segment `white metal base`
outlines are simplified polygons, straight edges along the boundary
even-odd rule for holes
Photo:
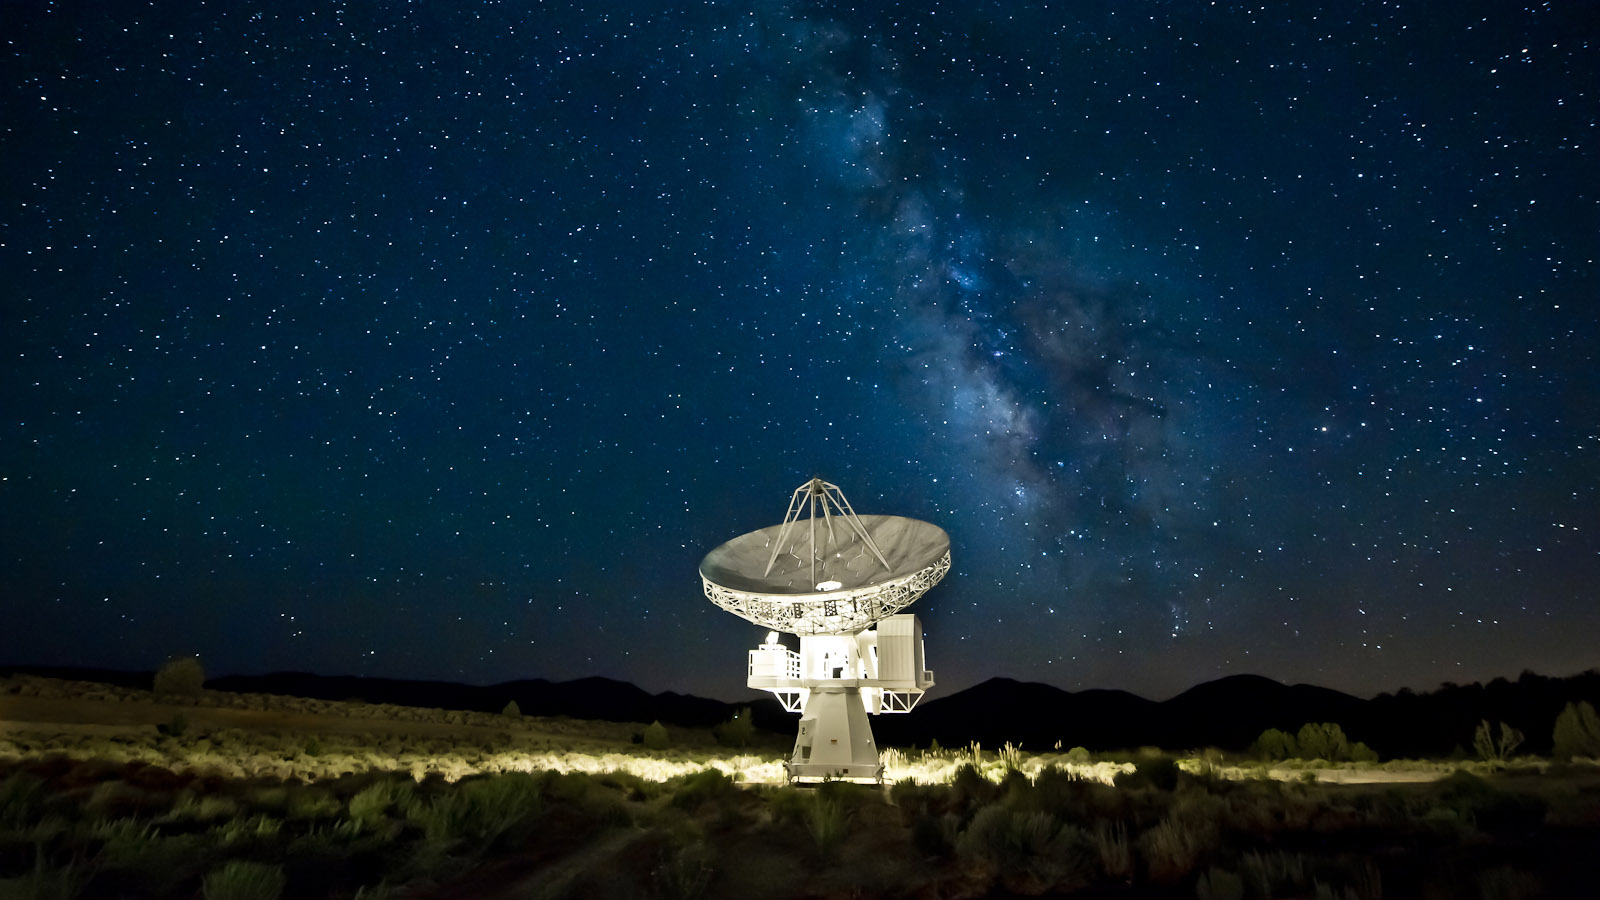
[[[855,687],[813,688],[806,700],[793,753],[785,767],[791,780],[814,779],[882,780],[883,772],[860,691]]]

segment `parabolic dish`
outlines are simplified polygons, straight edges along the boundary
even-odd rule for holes
[[[850,517],[853,523],[841,516],[795,521],[786,536],[783,525],[775,525],[739,536],[709,552],[699,567],[706,595],[716,605],[769,629],[801,635],[856,633],[904,608],[940,581],[950,568],[949,537],[943,529],[923,521],[896,516],[866,515]],[[857,522],[870,538],[871,546],[853,528]],[[773,548],[782,536],[784,543],[774,559]]]

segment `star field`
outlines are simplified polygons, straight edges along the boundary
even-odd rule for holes
[[[742,698],[743,653],[762,635],[701,597],[695,565],[717,543],[781,519],[790,490],[815,474],[839,484],[858,511],[923,517],[951,533],[953,572],[917,605],[942,691],[998,675],[1164,696],[1224,674],[1248,672],[1360,693],[1600,666],[1600,401],[1596,397],[1600,231],[1600,30],[1584,4],[906,4],[519,4],[128,2],[93,8],[30,0],[7,8],[0,102],[0,359],[6,360],[0,441],[0,661],[138,668],[197,651],[213,673],[296,670],[473,681],[608,675],[655,689]]]

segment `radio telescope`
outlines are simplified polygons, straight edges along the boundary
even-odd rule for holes
[[[789,779],[834,778],[882,780],[883,770],[866,715],[909,712],[934,681],[932,671],[925,669],[922,630],[917,616],[900,612],[943,578],[950,568],[949,537],[941,528],[926,522],[895,516],[857,515],[837,486],[816,477],[794,490],[783,522],[734,538],[706,554],[699,568],[706,596],[718,606],[770,630],[764,642],[749,653],[747,686],[773,693],[787,711],[801,713],[798,736],[786,768]],[[779,642],[779,632],[799,635],[799,653]]]

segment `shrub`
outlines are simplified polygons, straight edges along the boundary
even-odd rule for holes
[[[731,719],[713,728],[713,737],[721,746],[746,747],[754,737],[755,728],[751,719],[750,707],[743,707],[737,711]]]
[[[825,857],[830,856],[848,835],[850,812],[844,799],[819,790],[810,794],[810,801],[804,808],[804,824],[818,850]]]
[[[959,820],[953,815],[926,814],[919,814],[912,820],[910,837],[913,847],[925,857],[947,857],[957,841],[959,832]]]
[[[1553,737],[1554,749],[1553,754],[1557,759],[1566,761],[1576,757],[1594,758],[1600,756],[1600,717],[1589,702],[1567,703],[1555,722]]]
[[[1474,749],[1482,760],[1489,762],[1504,762],[1524,740],[1523,734],[1503,722],[1499,722],[1499,734],[1497,739],[1488,720],[1482,720],[1475,733],[1474,740]]]
[[[1102,821],[1097,824],[1093,837],[1093,843],[1103,872],[1110,878],[1121,881],[1131,880],[1133,873],[1133,858],[1126,827],[1120,820],[1114,824]]]
[[[1091,754],[1084,746],[1076,746],[1067,751],[1065,757],[1065,761],[1074,765],[1088,765],[1091,761]]]
[[[539,778],[529,773],[509,772],[462,781],[446,796],[456,798],[456,808],[445,811],[444,819],[436,827],[453,826],[453,837],[467,837],[484,846],[490,845],[506,833],[528,821],[540,811],[543,805]]]
[[[203,664],[198,656],[170,658],[160,666],[154,675],[152,687],[153,693],[160,697],[196,697],[200,695],[205,679]]]
[[[233,860],[207,874],[203,882],[203,895],[206,900],[279,900],[286,884],[282,867],[241,860]]]
[[[973,810],[993,802],[999,794],[999,787],[986,778],[971,763],[964,763],[955,770],[950,783],[950,797],[954,810],[964,817]]]
[[[931,811],[936,804],[935,788],[919,784],[913,779],[908,778],[897,781],[889,788],[889,802],[900,810],[903,824],[911,824],[914,819]]]
[[[1170,883],[1183,879],[1193,870],[1203,851],[1208,849],[1209,841],[1201,828],[1166,818],[1140,837],[1139,844],[1152,879],[1159,883]]]
[[[187,732],[189,724],[187,717],[181,712],[173,715],[170,720],[157,726],[158,733],[165,736],[177,738],[182,736]]]
[[[138,888],[129,895],[154,897],[170,895],[180,883],[191,880],[196,870],[203,870],[212,851],[203,835],[193,833],[169,835],[129,831],[120,839],[110,839],[103,845],[98,864],[118,872],[119,879],[132,881]]]
[[[666,728],[658,719],[644,729],[641,742],[648,749],[657,750],[666,749],[670,744],[670,737]]]
[[[36,848],[35,863],[31,870],[16,878],[0,879],[0,896],[6,897],[29,898],[36,900],[69,900],[78,896],[87,874],[73,863],[57,868],[49,865],[46,860],[42,848]]]
[[[775,821],[789,825],[803,825],[807,809],[812,800],[813,793],[791,786],[783,786],[767,795],[768,809]]]
[[[387,822],[392,810],[402,814],[413,804],[415,790],[414,783],[409,780],[386,779],[373,783],[350,798],[347,809],[350,819],[367,829],[378,829]]]
[[[693,842],[678,846],[670,846],[663,850],[660,863],[651,874],[659,895],[667,900],[691,900],[703,896],[715,872],[713,854],[703,842]]]
[[[521,716],[520,707],[514,699],[509,701],[501,711],[501,715],[512,718],[517,718]]]
[[[1476,880],[1479,894],[1487,900],[1531,900],[1544,895],[1544,886],[1538,876],[1507,866],[1501,866],[1480,872]]]
[[[675,807],[693,810],[710,803],[720,803],[738,795],[739,790],[729,776],[714,768],[708,768],[674,779],[676,783],[670,803]]]
[[[259,815],[255,816],[230,818],[214,829],[212,834],[221,845],[232,845],[256,841],[270,841],[280,834],[282,826],[281,820],[268,816]]]
[[[284,805],[286,817],[295,820],[320,819],[337,815],[341,809],[340,801],[325,788],[314,785],[294,786],[288,791]]]
[[[1196,895],[1199,900],[1242,900],[1244,892],[1242,879],[1236,874],[1213,866],[1200,877],[1196,885]]]
[[[1248,852],[1241,859],[1242,869],[1241,873],[1255,896],[1273,897],[1300,893],[1308,884],[1305,860],[1301,855],[1281,853],[1263,854]]]
[[[1547,811],[1546,803],[1538,796],[1517,792],[1502,792],[1483,779],[1464,770],[1458,770],[1437,783],[1440,789],[1440,809],[1447,810],[1458,821],[1468,823],[1486,831],[1497,831],[1534,828],[1543,820]]]
[[[1156,756],[1140,760],[1136,763],[1134,773],[1120,772],[1114,779],[1115,786],[1123,788],[1153,788],[1163,791],[1173,791],[1176,787],[1180,770],[1175,760],[1165,756]]]
[[[16,771],[0,782],[0,824],[17,830],[31,824],[36,820],[43,808],[46,798],[46,786],[43,780],[28,772]]]
[[[957,851],[962,857],[983,863],[997,874],[1003,888],[1016,893],[1036,895],[1052,889],[1071,890],[1087,882],[1089,842],[1081,829],[1061,822],[1046,812],[1011,809],[1000,804],[980,809],[957,843]]]

